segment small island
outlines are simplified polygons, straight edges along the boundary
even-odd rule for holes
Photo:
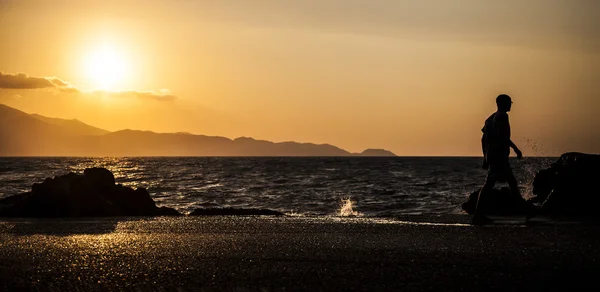
[[[396,157],[397,155],[390,151],[383,149],[367,149],[362,152],[356,155],[359,155],[357,156],[372,157]]]

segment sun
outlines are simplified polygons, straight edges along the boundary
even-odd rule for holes
[[[106,45],[97,48],[89,54],[86,64],[87,75],[95,89],[108,90],[113,90],[122,85],[129,72],[127,61],[124,57],[122,52],[111,46]]]

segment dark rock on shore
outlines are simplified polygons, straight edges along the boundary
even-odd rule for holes
[[[536,174],[533,184],[533,193],[535,196],[532,201],[541,203],[540,213],[548,215],[588,217],[600,217],[600,190],[597,185],[600,183],[600,155],[596,155],[573,152],[563,154],[562,156],[547,169],[541,170]]]
[[[283,216],[284,214],[280,212],[268,209],[255,209],[233,208],[197,208],[188,215],[192,216],[196,216],[219,215],[268,215]]]
[[[494,189],[489,193],[487,198],[481,202],[484,202],[480,207],[485,214],[492,215],[516,215],[525,214],[534,207],[532,203],[522,198],[521,196],[511,193],[509,187],[504,187],[500,189]],[[466,211],[467,213],[472,215],[474,212],[476,207],[480,189],[470,194],[468,201],[464,202],[462,205],[462,209]]]
[[[0,200],[0,217],[58,217],[145,216],[180,215],[175,209],[164,207],[158,208],[145,188],[135,189],[120,185],[115,185],[114,175],[108,170],[104,168],[89,168],[84,170],[84,174],[76,174],[72,172],[65,175],[45,179],[43,183],[34,183],[30,192],[9,197]]]
[[[551,216],[582,217],[600,217],[600,190],[598,186],[600,179],[600,155],[596,155],[574,152],[564,154],[547,169],[543,169],[537,172],[533,182],[533,191],[534,197],[526,201],[518,196],[511,194],[508,188],[494,189],[487,199],[488,200],[482,210],[487,214],[492,215],[527,214],[530,207],[537,208],[536,213]],[[473,215],[477,201],[479,189],[470,195],[468,200],[462,204],[462,209]],[[534,206],[539,204],[539,208]]]

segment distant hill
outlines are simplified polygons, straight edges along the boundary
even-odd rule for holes
[[[352,153],[332,145],[294,142],[273,142],[244,137],[233,139],[216,136],[195,135],[187,133],[156,133],[149,131],[125,130],[111,132],[88,125],[80,121],[46,117],[35,114],[28,114],[13,108],[0,104],[0,156],[396,156],[392,153],[382,149],[368,149],[361,153]]]
[[[396,156],[395,154],[390,151],[382,149],[368,149],[356,155],[361,156],[387,156],[391,157]]]
[[[0,155],[5,156],[20,156],[24,155],[33,156],[41,156],[50,155],[63,147],[69,146],[68,141],[79,135],[70,134],[68,130],[58,125],[45,122],[21,111],[2,105],[0,105]]]
[[[62,127],[66,130],[74,134],[83,135],[100,135],[109,133],[109,131],[94,127],[86,124],[80,121],[75,119],[69,120],[65,119],[53,118],[46,117],[36,114],[29,115],[44,122],[51,124],[57,125]]]

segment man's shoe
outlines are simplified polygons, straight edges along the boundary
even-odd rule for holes
[[[478,215],[480,216],[474,216],[471,221],[472,225],[479,225],[492,224],[494,221],[488,217],[487,217],[483,215]]]

